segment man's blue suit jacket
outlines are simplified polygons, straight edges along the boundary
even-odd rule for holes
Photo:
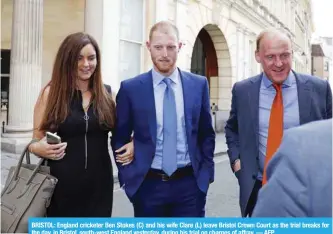
[[[226,140],[228,147],[228,154],[231,164],[238,158],[241,162],[241,169],[238,175],[238,180],[240,188],[240,204],[242,216],[245,216],[245,210],[255,182],[259,168],[259,140],[258,136],[259,122],[259,98],[262,75],[261,74],[236,83],[232,90],[232,101],[230,115],[225,127]],[[298,95],[300,125],[313,121],[332,118],[332,95],[330,86],[328,82],[315,77],[294,72],[296,80]]]
[[[155,154],[157,130],[156,115],[152,73],[151,71],[121,82],[120,88],[116,100],[117,104],[116,109],[117,117],[115,129],[113,133],[111,144],[114,151],[129,142],[131,137],[132,132],[134,132],[134,160],[128,165],[123,166],[117,163],[120,184],[124,187],[127,196],[131,199],[138,189],[143,181],[148,171],[151,167],[152,161]],[[207,79],[201,76],[179,70],[183,91],[185,121],[187,141],[190,158],[198,186],[202,192],[206,193],[210,184],[214,179],[214,163],[213,159],[215,146],[215,133],[212,124],[210,109],[209,92]]]

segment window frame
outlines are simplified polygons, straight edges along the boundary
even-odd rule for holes
[[[122,38],[120,31],[121,29],[121,20],[120,18],[119,25],[119,42],[118,40],[119,50],[120,48],[120,44],[121,42],[125,42],[135,44],[140,46],[140,52],[139,50],[140,55],[139,68],[140,70],[138,74],[137,75],[141,74],[143,70],[144,64],[144,52],[146,36],[146,18],[147,8],[146,10],[147,4],[147,0],[142,0],[142,39],[141,43],[140,41]],[[119,71],[118,69],[119,76],[121,73],[120,67],[121,59],[121,55],[119,52],[118,57]],[[122,81],[132,77],[120,77],[118,78]],[[120,10],[119,8],[120,14],[122,17],[122,7],[120,3]],[[121,0],[124,1],[126,0]]]

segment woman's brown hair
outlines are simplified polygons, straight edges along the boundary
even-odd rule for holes
[[[45,110],[39,129],[43,131],[56,131],[59,125],[65,120],[69,113],[71,101],[75,93],[79,56],[82,48],[89,44],[90,44],[95,48],[97,63],[96,68],[89,81],[89,88],[92,92],[91,103],[94,109],[94,112],[98,117],[100,125],[109,129],[113,129],[115,122],[115,105],[111,95],[107,93],[101,78],[101,59],[100,50],[97,43],[93,37],[85,33],[79,32],[67,36],[60,46],[55,59],[51,80],[46,86],[44,90],[49,86],[50,87]]]

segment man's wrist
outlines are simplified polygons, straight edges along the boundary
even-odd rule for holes
[[[236,163],[240,161],[239,157],[238,159],[235,160],[232,164],[232,169],[235,174],[235,171],[236,173],[235,168]]]
[[[232,167],[233,166],[239,161],[241,160],[239,158],[233,161],[235,162],[232,163]]]
[[[37,142],[39,142],[39,139],[33,139],[30,143],[29,147],[28,148],[29,152],[34,154],[34,149],[36,145]]]

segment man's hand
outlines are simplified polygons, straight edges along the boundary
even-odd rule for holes
[[[118,153],[116,155],[116,162],[121,163],[123,167],[124,166],[129,164],[133,161],[134,157],[134,145],[133,141],[131,141],[114,152]]]
[[[233,165],[233,169],[234,173],[235,173],[241,169],[241,164],[240,159],[236,159]]]

